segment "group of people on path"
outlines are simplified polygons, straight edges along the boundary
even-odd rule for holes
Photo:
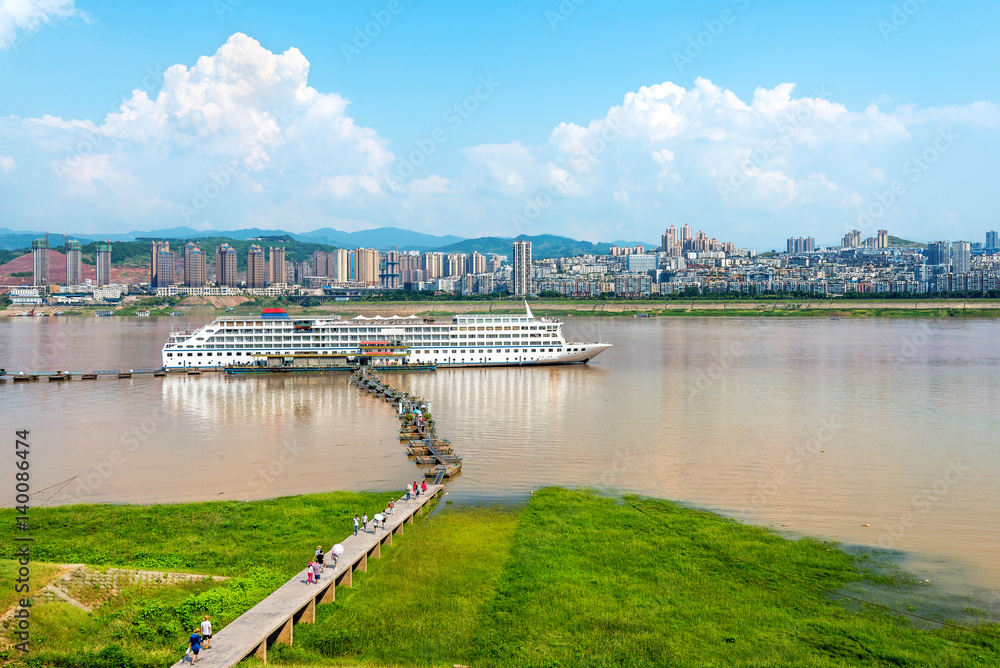
[[[317,545],[314,555],[307,566],[307,584],[319,584],[321,579],[321,575],[326,566],[324,553],[321,545]],[[336,568],[338,561],[338,555],[331,551],[330,555],[332,558],[332,566]]]
[[[195,629],[189,639],[188,648],[188,653],[192,654],[192,664],[200,660],[199,651],[211,649],[212,628],[209,616],[205,615],[199,627]],[[325,555],[321,545],[317,545],[313,558],[309,562],[307,568],[307,584],[319,584],[322,573],[325,569]],[[386,516],[395,514],[395,499],[391,498],[384,512],[373,517],[373,533],[377,532],[380,523],[384,531],[385,527]],[[416,498],[427,491],[427,485],[425,480],[419,486],[416,481],[406,487],[406,500],[410,500],[411,494]],[[359,528],[367,533],[369,518],[365,512],[360,518],[355,514],[354,521],[354,536],[358,534]],[[331,552],[332,566],[336,568],[338,561],[338,555]]]
[[[412,494],[415,498],[419,498],[421,492],[426,493],[427,489],[426,481],[422,481],[419,488],[415,480],[411,485],[407,487],[405,500],[409,500]]]
[[[209,616],[205,615],[199,627],[195,629],[189,639],[188,649],[188,653],[192,654],[192,664],[200,660],[199,654],[202,649],[211,649],[212,629],[211,622]]]
[[[390,498],[387,507],[383,513],[377,514],[370,520],[366,512],[359,516],[355,514],[353,521],[354,535],[357,536],[360,530],[368,533],[369,520],[373,523],[372,533],[377,533],[380,526],[385,531],[387,516],[395,514],[395,498]],[[308,562],[306,573],[306,584],[319,584],[321,575],[325,567],[324,555],[322,547],[318,545],[313,559]],[[421,492],[426,493],[427,489],[426,480],[419,486],[415,481],[406,487],[406,500],[410,500],[411,494],[418,499]],[[333,558],[333,566],[336,567],[338,558],[336,554],[331,553]]]

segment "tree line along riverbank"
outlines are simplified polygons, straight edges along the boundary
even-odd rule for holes
[[[548,487],[535,493],[529,503],[489,506],[445,506],[421,519],[355,579],[353,588],[339,588],[335,603],[318,606],[316,625],[296,625],[294,645],[271,648],[268,664],[296,666],[654,666],[658,665],[825,666],[995,666],[1000,658],[1000,626],[980,624],[974,632],[952,628],[919,629],[905,615],[834,596],[848,587],[886,587],[901,592],[914,614],[926,613],[921,586],[902,573],[882,571],[831,544],[807,538],[791,540],[771,532],[661,500]],[[165,666],[181,657],[191,628],[207,613],[218,630],[304,567],[318,542],[327,545],[350,532],[353,514],[380,510],[392,494],[339,492],[251,502],[214,502],[153,506],[66,506],[33,510],[39,561],[144,568],[231,576],[227,582],[199,581],[169,588],[135,585],[102,597],[90,613],[60,601],[38,605],[32,612],[32,658],[26,662],[7,650],[4,659],[11,666]],[[13,519],[11,510],[0,511],[0,544],[9,560]]]

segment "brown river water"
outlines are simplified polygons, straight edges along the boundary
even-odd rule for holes
[[[975,587],[1000,602],[1000,396],[1000,323],[990,320],[743,318],[569,318],[563,328],[568,339],[608,341],[616,346],[586,366],[442,370],[393,376],[395,383],[430,399],[439,430],[465,459],[462,475],[447,486],[454,500],[523,499],[531,489],[552,484],[630,491],[671,499],[786,531],[901,552],[912,573],[952,585],[952,591]],[[363,393],[343,375],[278,378],[212,375],[6,384],[0,387],[0,422],[12,453],[15,428],[31,429],[33,490],[76,478],[35,496],[33,502],[163,502],[215,499],[249,499],[341,489],[393,489],[420,477],[398,441],[392,406]],[[160,350],[171,326],[202,325],[210,319],[65,318],[0,318],[0,367],[27,371],[149,368],[159,366]],[[13,501],[13,471],[0,474],[3,495]]]

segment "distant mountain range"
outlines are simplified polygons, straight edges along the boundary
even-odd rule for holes
[[[113,241],[133,241],[144,238],[165,239],[192,239],[209,236],[245,240],[260,237],[274,237],[287,236],[303,242],[319,243],[352,249],[362,247],[390,248],[398,245],[401,250],[420,250],[447,245],[462,241],[462,237],[450,235],[438,236],[392,227],[386,227],[355,232],[343,232],[328,227],[305,233],[291,233],[281,230],[267,230],[256,228],[229,231],[209,230],[201,231],[182,226],[173,228],[147,231],[134,231],[123,234],[106,235],[69,233],[69,237],[84,241],[109,239]],[[45,232],[33,231],[15,231],[0,227],[0,248],[9,249],[28,247],[33,239],[42,237]],[[63,234],[49,234],[54,246],[62,241]]]
[[[124,234],[101,235],[87,234],[68,234],[70,238],[85,242],[107,239],[113,241],[133,241],[144,238],[176,240],[188,240],[208,237],[244,240],[265,237],[288,237],[302,242],[322,244],[351,249],[363,247],[428,252],[454,252],[510,255],[513,238],[503,237],[485,237],[469,239],[451,235],[439,236],[392,227],[385,227],[355,232],[345,232],[329,228],[324,228],[305,233],[291,233],[280,230],[267,230],[256,228],[228,231],[209,230],[200,231],[187,227],[177,227],[161,230],[135,231]],[[622,241],[594,243],[553,235],[522,236],[517,238],[531,241],[533,257],[539,258],[574,256],[584,254],[606,254],[612,244],[656,248],[655,244],[631,241]],[[44,232],[30,231],[15,231],[0,227],[0,249],[9,250],[28,248],[33,240],[44,236]],[[63,234],[50,234],[51,247],[59,247],[63,242]]]

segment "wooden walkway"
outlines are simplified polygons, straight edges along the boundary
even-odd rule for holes
[[[405,523],[412,524],[414,515],[422,513],[425,506],[445,488],[441,485],[428,485],[427,492],[408,501],[400,500],[395,503],[395,514],[387,516],[386,528],[350,535],[340,543],[345,549],[335,568],[329,565],[333,555],[327,550],[327,566],[322,575],[319,585],[306,585],[306,569],[302,571],[258,604],[213,635],[211,650],[202,649],[197,666],[207,668],[230,667],[251,656],[255,656],[266,662],[267,648],[274,643],[292,644],[294,623],[314,623],[316,605],[335,601],[336,586],[352,586],[352,573],[357,570],[367,572],[368,558],[379,558],[382,545],[392,545],[393,536],[402,534]],[[190,667],[192,657],[188,655],[174,664],[175,668]],[[313,551],[308,549],[302,556],[304,562],[309,560]],[[201,620],[191,620],[191,631]]]

